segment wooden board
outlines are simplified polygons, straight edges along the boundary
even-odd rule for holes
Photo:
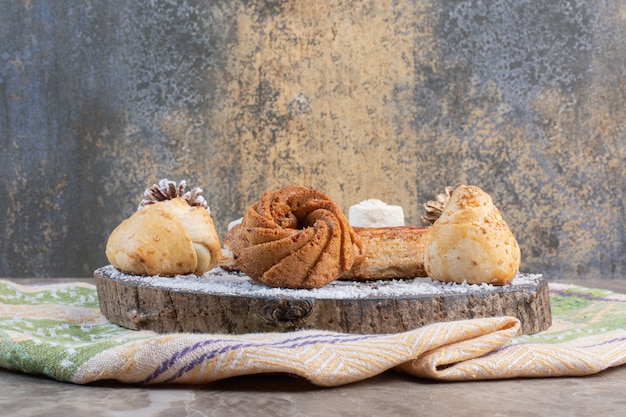
[[[273,289],[253,282],[243,275],[228,273],[217,268],[201,276],[157,277],[140,277],[122,274],[111,266],[97,269],[94,274],[102,313],[112,322],[131,329],[146,329],[161,333],[174,332],[229,333],[281,332],[309,329],[315,329],[364,334],[391,333],[406,331],[431,323],[494,316],[515,316],[521,321],[520,334],[532,334],[548,328],[551,324],[550,302],[547,282],[539,275],[518,275],[512,284],[500,287],[489,285],[443,284],[424,278],[405,280],[357,282],[353,281],[337,281],[317,290],[297,290]]]

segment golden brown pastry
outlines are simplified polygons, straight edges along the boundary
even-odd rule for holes
[[[488,284],[503,285],[509,283],[517,274],[521,258],[520,250],[517,242],[489,195],[476,186],[459,186],[453,192],[439,219],[434,222],[429,240],[425,249],[424,263],[428,277],[440,281],[461,283],[465,281],[470,284]]]
[[[404,278],[427,277],[424,266],[424,251],[431,229],[426,227],[399,226],[397,227],[380,227],[372,228],[354,227],[353,229],[362,246],[361,255],[354,263],[350,270],[342,274],[339,278],[359,280],[396,279]],[[240,270],[229,246],[235,229],[231,229],[223,235],[224,248],[218,265],[225,270],[234,272]]]
[[[260,199],[248,207],[241,223],[230,230],[224,237],[225,242],[233,254],[234,261],[237,267],[253,279],[273,287],[296,288],[318,288],[338,278],[350,270],[361,253],[361,243],[339,207],[327,196],[319,191],[297,186],[288,186],[279,190],[264,193]]]
[[[230,247],[230,243],[233,237],[233,230],[235,226],[241,223],[237,223],[228,229],[226,233],[222,236],[222,240],[223,246],[221,249],[221,255],[218,261],[218,266],[223,269],[227,271],[234,272],[241,272],[235,261],[234,256]]]
[[[354,227],[354,231],[362,245],[362,255],[353,264],[352,268],[340,276],[341,279],[364,280],[391,279],[422,277],[427,277],[424,266],[424,251],[431,229],[426,227],[401,226],[397,227],[369,228]],[[232,238],[232,231],[228,231],[222,239],[226,247],[222,249],[222,255],[218,264],[224,270],[235,272],[240,270],[229,247],[229,243]]]
[[[192,190],[191,194],[183,193],[184,181],[178,189],[171,190],[169,196],[167,190],[173,183],[163,179],[157,199],[145,200],[135,213],[116,227],[109,237],[106,247],[106,255],[110,263],[120,271],[140,275],[154,275],[173,276],[179,274],[201,274],[213,268],[217,263],[221,255],[220,243],[209,211],[197,194],[199,189]],[[195,205],[198,200],[201,204]]]
[[[431,229],[426,227],[402,226],[395,227],[354,228],[356,234],[362,242],[363,254],[361,261],[355,264],[342,278],[360,280],[368,280],[402,278],[427,277],[424,266],[424,251]]]

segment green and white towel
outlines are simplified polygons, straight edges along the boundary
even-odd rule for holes
[[[534,335],[515,336],[520,323],[513,317],[486,318],[434,324],[403,333],[382,335],[361,335],[316,331],[238,335],[206,334],[159,334],[149,331],[132,331],[109,322],[100,312],[95,286],[83,283],[71,283],[25,286],[0,279],[0,367],[47,376],[58,380],[81,384],[110,379],[131,383],[206,383],[234,376],[263,373],[286,373],[298,375],[320,386],[335,386],[362,380],[392,369],[408,373],[417,377],[454,381],[529,377],[583,376],[626,363],[626,295],[603,290],[551,283],[550,290],[553,325],[547,330]]]

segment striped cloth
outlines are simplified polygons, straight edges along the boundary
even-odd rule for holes
[[[525,377],[583,376],[626,363],[626,296],[608,291],[551,283],[550,290],[553,324],[550,329],[534,335],[515,336],[519,326],[518,320],[509,316],[434,324],[403,333],[382,335],[361,335],[316,331],[238,335],[198,334],[159,334],[148,331],[131,331],[111,323],[99,311],[96,289],[92,284],[78,283],[25,286],[0,279],[0,367],[43,375],[59,380],[80,384],[109,379],[132,383],[179,383],[200,384],[240,375],[267,373],[286,373],[303,377],[320,386],[336,386],[362,380],[389,370],[401,371],[418,377],[449,381],[458,381]]]

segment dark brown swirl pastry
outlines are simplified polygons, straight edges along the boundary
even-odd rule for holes
[[[362,245],[339,207],[326,195],[316,190],[298,186],[288,186],[280,190],[267,192],[259,200],[248,207],[241,223],[233,228],[225,237],[227,246],[232,250],[235,265],[252,279],[273,287],[296,288],[315,288],[320,287],[338,278],[350,270],[361,255]]]

